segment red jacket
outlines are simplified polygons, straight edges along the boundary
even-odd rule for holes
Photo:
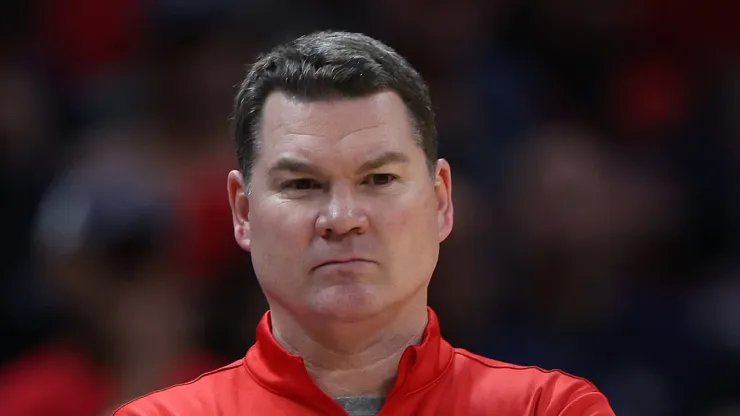
[[[441,336],[437,316],[429,309],[429,322],[421,345],[409,347],[401,357],[397,379],[379,415],[431,415],[566,416],[615,416],[606,398],[589,382],[562,372],[512,365],[485,358],[451,346]],[[256,342],[244,359],[204,375],[191,382],[155,392],[130,402],[115,412],[113,416],[174,416],[217,415],[228,416],[255,415],[264,416],[277,415],[306,416],[311,415],[346,416],[344,409],[334,400],[317,387],[306,370],[302,359],[284,350],[272,336],[269,311],[258,326]]]

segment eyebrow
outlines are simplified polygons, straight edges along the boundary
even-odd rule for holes
[[[387,151],[374,158],[363,163],[358,170],[359,174],[360,173],[371,171],[390,164],[402,164],[409,163],[410,160],[408,156],[404,153],[393,151]]]
[[[280,172],[287,172],[296,173],[313,174],[317,173],[317,169],[312,165],[306,162],[296,159],[288,157],[283,157],[273,164],[268,172],[268,176],[273,176]]]
[[[281,172],[286,172],[308,174],[317,174],[319,169],[311,164],[301,160],[289,157],[283,157],[274,163],[268,172],[269,177]],[[387,151],[374,158],[364,162],[358,170],[358,173],[363,173],[374,170],[387,165],[396,163],[401,164],[410,162],[409,156],[404,153],[393,151]]]

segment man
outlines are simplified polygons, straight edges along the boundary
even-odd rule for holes
[[[157,392],[124,405],[115,416],[212,415],[463,415],[613,416],[606,398],[589,382],[562,373],[501,363],[451,347],[441,336],[436,316],[427,306],[427,288],[438,258],[440,244],[452,230],[451,170],[446,160],[438,159],[434,117],[427,89],[416,70],[386,45],[360,34],[322,32],[308,35],[273,49],[254,64],[237,94],[234,113],[240,170],[228,174],[228,191],[237,243],[252,256],[256,275],[271,308],[257,328],[257,341],[243,359],[191,382]]]

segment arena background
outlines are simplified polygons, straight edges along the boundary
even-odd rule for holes
[[[619,416],[740,416],[740,256],[740,2],[655,0],[355,0],[50,0],[3,2],[0,17],[0,405],[0,414],[11,416],[99,416],[121,401],[241,358],[252,341],[255,323],[266,309],[247,258],[234,243],[225,189],[226,172],[236,165],[227,121],[234,89],[250,59],[275,43],[319,28],[361,31],[387,42],[410,60],[429,82],[438,113],[441,153],[453,166],[456,223],[432,283],[431,302],[440,315],[444,334],[455,345],[504,361],[562,369],[589,378],[607,395]]]

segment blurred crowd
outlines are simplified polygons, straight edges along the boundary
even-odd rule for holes
[[[455,345],[502,361],[562,369],[590,379],[606,394],[618,415],[740,416],[740,98],[740,1],[603,0],[385,0],[345,2],[334,0],[37,0],[2,2],[0,18],[0,258],[0,414],[11,416],[99,416],[123,401],[239,359],[252,342],[255,325],[266,308],[247,255],[234,244],[225,185],[226,173],[236,166],[228,121],[234,89],[257,54],[278,42],[319,28],[361,31],[385,41],[410,60],[429,82],[438,115],[441,155],[452,162],[456,221],[452,236],[444,244],[430,296],[446,337]]]

